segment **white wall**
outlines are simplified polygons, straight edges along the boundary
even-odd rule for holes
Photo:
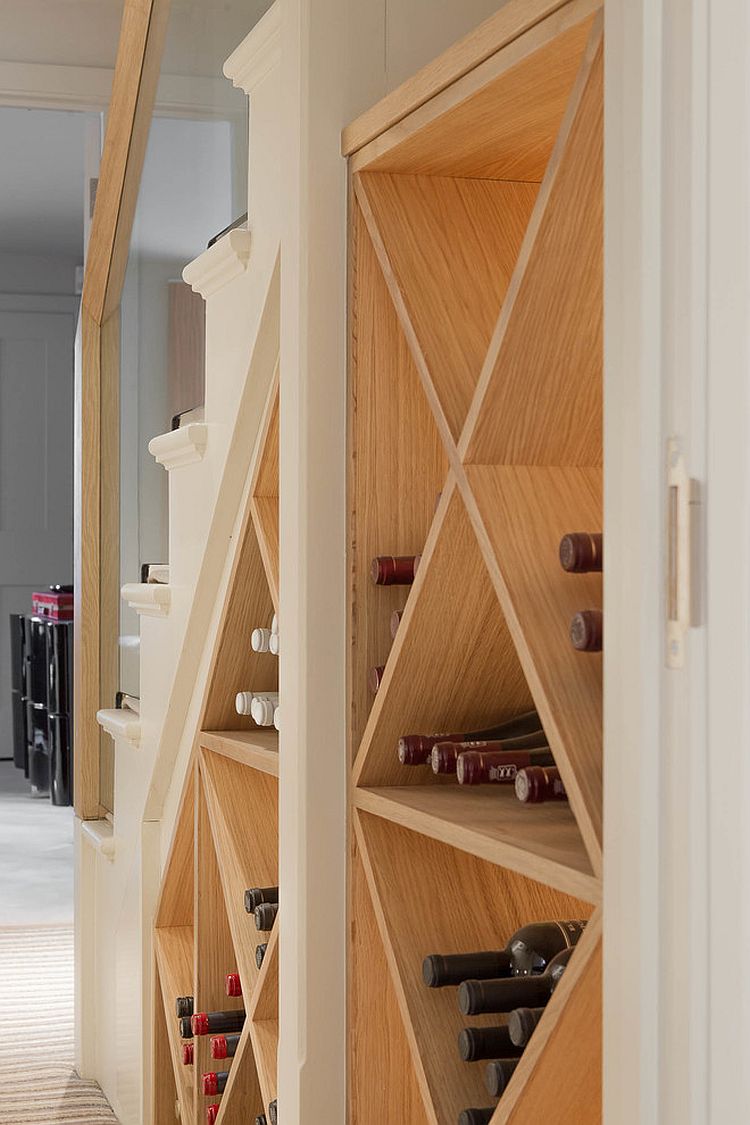
[[[0,292],[12,294],[73,295],[75,288],[75,268],[81,264],[81,257],[50,257],[4,253],[0,252]]]

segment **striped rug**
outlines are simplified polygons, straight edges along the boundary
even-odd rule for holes
[[[96,1083],[79,1079],[74,1069],[73,929],[67,925],[0,929],[0,1124],[10,1125],[116,1125],[116,1119],[106,1099]]]

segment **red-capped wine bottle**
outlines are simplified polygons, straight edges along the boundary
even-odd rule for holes
[[[482,740],[459,742],[443,741],[433,745],[430,756],[431,769],[437,774],[455,774],[457,770],[457,761],[460,754],[471,750],[494,751],[510,751],[540,748],[549,749],[546,734],[540,730],[530,734],[511,739]]]
[[[457,761],[457,780],[460,785],[497,784],[513,785],[519,770],[533,766],[554,766],[554,759],[548,747],[530,750],[508,751],[467,751],[461,754]]]
[[[193,1039],[192,1022],[192,1017],[187,1016],[179,1018],[179,1029],[181,1038],[186,1039]]]
[[[215,1125],[218,1115],[220,1107],[219,1103],[214,1103],[206,1107],[206,1121],[207,1125]]]
[[[240,1009],[212,1012],[203,1012],[194,1014],[191,1019],[193,1035],[199,1036],[238,1031],[242,1029],[245,1019],[245,1011]]]
[[[255,953],[256,966],[260,970],[261,967],[266,954],[268,943],[264,942],[256,946]]]
[[[255,924],[257,931],[266,932],[271,930],[278,912],[278,905],[271,903],[261,903],[255,908],[254,913]]]
[[[411,734],[400,737],[398,744],[398,760],[405,765],[420,765],[430,761],[432,748],[436,743],[502,740],[521,737],[542,730],[542,725],[536,710],[523,714],[487,729],[467,732],[424,734]]]
[[[176,998],[175,1002],[176,1014],[178,1018],[187,1017],[192,1016],[194,1008],[193,1009],[194,999],[192,996],[181,996]]]
[[[485,1071],[485,1081],[488,1091],[492,1096],[501,1097],[518,1064],[517,1058],[495,1060],[487,1064]]]
[[[570,639],[573,646],[577,651],[586,652],[597,652],[602,650],[603,644],[603,612],[598,609],[588,609],[576,613],[570,623]]]
[[[495,1107],[490,1107],[486,1108],[469,1108],[464,1110],[459,1114],[458,1125],[489,1125],[495,1112]]]
[[[412,556],[377,556],[372,560],[370,570],[372,582],[377,585],[409,585],[413,583],[420,560],[422,555]]]
[[[474,1015],[509,1012],[520,1006],[543,1007],[548,1001],[563,974],[573,952],[573,948],[567,948],[553,957],[542,975],[517,976],[491,980],[469,979],[462,982],[458,989],[458,1003],[460,1011],[465,1015]]]
[[[385,669],[385,666],[372,666],[368,672],[368,688],[372,694],[376,694],[381,685]]]
[[[221,1071],[219,1072],[207,1072],[202,1075],[202,1086],[203,1094],[207,1096],[212,1096],[223,1094],[229,1075],[229,1071]]]
[[[278,1125],[278,1114],[277,1099],[275,1099],[268,1104],[268,1113],[269,1125]]]
[[[515,779],[515,792],[518,800],[524,803],[543,803],[549,801],[567,800],[567,793],[558,769],[550,766],[532,766],[519,770]]]
[[[566,572],[573,573],[602,572],[603,566],[603,537],[602,533],[574,532],[563,536],[559,545],[559,557],[561,566]]]
[[[182,1061],[183,1065],[192,1065],[194,1062],[194,1044],[191,1042],[182,1044]]]
[[[253,913],[256,907],[263,903],[269,903],[278,904],[278,895],[279,887],[272,887],[260,888],[256,887],[245,890],[244,897],[245,910],[249,913]]]
[[[424,982],[429,987],[442,987],[460,984],[467,979],[481,980],[542,973],[557,954],[576,945],[586,925],[585,921],[566,921],[533,922],[514,932],[503,950],[449,955],[432,954],[424,959],[422,968]]]
[[[235,1055],[239,1042],[241,1036],[237,1033],[221,1035],[212,1036],[210,1042],[210,1054],[213,1059],[218,1060],[232,1057]]]
[[[235,972],[226,975],[225,980],[225,989],[227,996],[234,997],[238,997],[242,996],[242,991],[241,980],[239,974]]]
[[[533,1008],[524,1007],[515,1009],[508,1016],[508,1029],[511,1040],[516,1046],[522,1048],[527,1045],[545,1009],[543,1007]]]
[[[390,623],[390,631],[392,639],[395,639],[404,611],[396,610],[391,614]]]
[[[468,1027],[461,1030],[458,1037],[458,1043],[459,1053],[463,1061],[469,1062],[484,1059],[491,1059],[520,1056],[521,1049],[510,1040],[508,1024],[492,1027]]]

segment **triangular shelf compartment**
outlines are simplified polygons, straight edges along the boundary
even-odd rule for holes
[[[278,614],[279,598],[279,373],[277,368],[271,387],[260,438],[260,449],[252,486],[250,503],[251,513],[275,611]]]
[[[495,588],[568,794],[595,871],[601,870],[602,818],[602,654],[575,652],[569,638],[569,621],[578,610],[602,606],[602,574],[571,575],[562,571],[558,555],[559,541],[564,533],[602,528],[602,475],[600,469],[481,467],[467,467],[465,494]]]
[[[459,447],[465,462],[482,464],[600,465],[602,460],[603,177],[603,54],[601,18],[596,19],[548,170],[536,202],[509,290],[493,336]]]
[[[194,758],[187,770],[169,851],[162,875],[160,892],[155,913],[155,927],[180,926],[194,926],[194,882],[193,878],[195,841],[195,777]]]
[[[154,948],[157,976],[155,995],[155,1002],[161,1006],[161,1015],[157,1013],[156,1022],[166,1033],[175,1085],[182,1115],[186,1121],[191,1121],[195,1104],[193,1068],[182,1063],[182,1045],[175,1008],[176,997],[193,994],[194,952],[194,931],[192,924],[158,927],[154,933]],[[162,1054],[164,1045],[154,1042],[155,1056]],[[154,1096],[161,1102],[162,1096],[157,1090],[160,1082],[156,1082]],[[170,1109],[174,1113],[174,1102]]]
[[[389,624],[392,611],[404,609],[408,593],[406,586],[375,587],[370,578],[371,558],[380,555],[412,555],[422,552],[434,515],[437,498],[445,480],[449,463],[361,214],[355,207],[353,222],[356,260],[356,283],[351,296],[352,338],[352,383],[349,426],[351,447],[357,451],[351,463],[350,563],[351,567],[350,634],[358,639],[352,651],[352,749],[358,745],[372,702],[367,681],[369,668],[383,664],[391,644]]]
[[[180,1119],[191,1122],[193,1117],[192,1098],[192,1083],[189,1076],[183,1076],[178,1073],[178,1061],[169,1028],[174,1012],[168,1012],[163,995],[158,964],[154,964],[154,1022],[152,1066],[158,1078],[153,1084],[152,1095],[151,1119],[157,1125],[174,1120],[176,1104],[180,1105]]]
[[[535,920],[588,918],[593,911],[591,905],[371,814],[359,813],[355,822],[368,880],[396,989],[408,1017],[418,1076],[427,1096],[428,1116],[438,1125],[451,1125],[464,1107],[485,1105],[490,1102],[483,1083],[484,1063],[463,1063],[455,1046],[459,1032],[466,1024],[489,1025],[497,1022],[497,1016],[463,1018],[458,1010],[455,988],[429,989],[422,983],[421,963],[428,954],[495,948],[521,925]]]
[[[349,1044],[350,1055],[349,1118],[353,1125],[382,1125],[398,1122],[410,1125],[433,1125],[433,1119],[427,1115],[415,1073],[405,1027],[409,1025],[407,1013],[400,1006],[391,978],[357,842],[353,840],[350,889],[350,948],[349,1005],[351,1034]]]
[[[268,939],[267,948],[254,990],[248,1005],[248,1022],[265,1107],[277,1097],[277,1064],[279,1033],[279,973],[278,956],[279,920],[278,915]]]
[[[442,432],[457,442],[471,402],[538,190],[536,184],[436,177],[362,173],[355,180],[355,191],[393,300]]]

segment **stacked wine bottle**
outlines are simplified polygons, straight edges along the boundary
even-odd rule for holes
[[[547,801],[568,799],[537,711],[531,711],[483,730],[433,734],[408,734],[399,739],[397,753],[401,765],[431,770],[437,775],[454,776],[460,786],[472,786],[483,784],[514,785],[517,799],[524,803],[541,803]]]
[[[603,568],[603,538],[602,533],[574,532],[566,534],[561,540],[559,547],[559,557],[561,566],[568,574],[579,574],[601,572]],[[603,614],[601,608],[588,608],[576,613],[570,623],[570,639],[575,650],[583,652],[597,652],[603,649]]]
[[[465,1063],[486,1059],[485,1080],[488,1092],[494,1098],[501,1097],[554,991],[563,975],[587,922],[576,920],[531,923],[515,932],[501,950],[446,955],[433,954],[425,958],[422,968],[424,983],[431,988],[456,987],[458,1008],[464,1017],[495,1015],[499,1018],[494,1026],[465,1026],[458,1036],[458,1052]],[[465,1108],[458,1117],[458,1125],[487,1125],[497,1106]]]
[[[407,586],[413,583],[422,555],[411,556],[378,556],[372,559],[370,571],[372,582],[377,586]],[[374,694],[379,690],[385,669],[385,664],[371,667],[368,674],[368,684],[370,691]],[[396,637],[403,611],[395,609],[390,616],[390,629],[392,641]]]
[[[251,717],[258,726],[280,728],[279,692],[269,691],[240,691],[235,698],[235,709],[239,715]],[[278,617],[274,614],[270,628],[257,627],[251,633],[251,649],[257,653],[270,653],[278,657],[279,651]]]
[[[211,1058],[231,1058],[235,1053],[245,1019],[244,1009],[194,1013],[194,998],[190,996],[176,997],[175,1005],[181,1037],[184,1041],[182,1047],[182,1061],[184,1065],[193,1065],[195,1060],[194,1036],[211,1035]],[[209,1097],[222,1096],[231,1073],[227,1069],[203,1073],[201,1081],[203,1095]],[[225,990],[229,997],[242,997],[242,989],[239,974],[233,971],[225,977]],[[215,1102],[206,1106],[206,1125],[214,1125],[221,1103]],[[215,1041],[223,1041],[225,1048],[223,1053],[216,1053],[214,1046]]]

